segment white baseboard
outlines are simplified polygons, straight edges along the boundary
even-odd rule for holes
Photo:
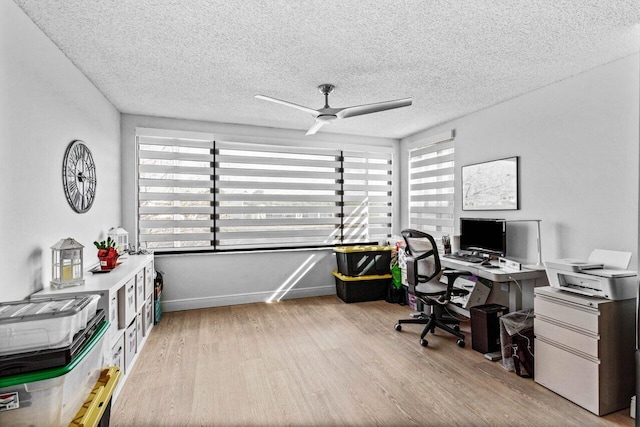
[[[280,292],[274,291],[215,296],[172,300],[162,300],[162,306],[163,312],[179,311],[215,307],[244,304],[252,303],[265,302],[272,299],[291,299],[317,296],[336,295],[335,285],[324,286],[294,289],[289,290],[283,297]]]

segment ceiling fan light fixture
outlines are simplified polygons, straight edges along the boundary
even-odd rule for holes
[[[330,123],[335,121],[339,118],[335,115],[322,114],[316,117],[316,119],[317,121],[321,121],[326,123]]]

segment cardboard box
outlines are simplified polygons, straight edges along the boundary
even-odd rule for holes
[[[468,309],[472,307],[485,304],[491,290],[492,285],[491,282],[481,279],[476,276],[468,276],[466,277],[458,277],[454,283],[453,287],[464,289],[470,292],[468,295],[459,296],[451,298],[451,301],[465,309]]]

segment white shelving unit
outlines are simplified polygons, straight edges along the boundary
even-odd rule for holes
[[[154,302],[153,294],[154,284],[154,260],[153,255],[129,255],[114,269],[107,273],[97,273],[85,272],[85,285],[59,289],[47,288],[31,296],[31,298],[38,298],[66,295],[98,294],[101,296],[97,309],[103,309],[110,322],[110,328],[107,336],[109,344],[105,348],[105,366],[120,366],[123,375],[112,397],[113,401],[116,399],[135,363],[138,355],[143,347],[152,329],[155,310],[153,306]]]

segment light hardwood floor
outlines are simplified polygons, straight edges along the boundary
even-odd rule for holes
[[[400,333],[393,328],[397,319],[408,317],[409,308],[382,301],[346,304],[334,296],[283,301],[270,304],[255,304],[166,313],[151,334],[111,413],[111,426],[187,426],[315,425],[530,426],[577,426],[634,425],[626,409],[604,417],[598,417],[528,379],[521,378],[472,350],[469,332],[464,350],[456,346],[455,338],[441,331],[429,336],[429,348],[419,346],[420,325],[405,325]],[[468,321],[461,329],[469,331]]]

